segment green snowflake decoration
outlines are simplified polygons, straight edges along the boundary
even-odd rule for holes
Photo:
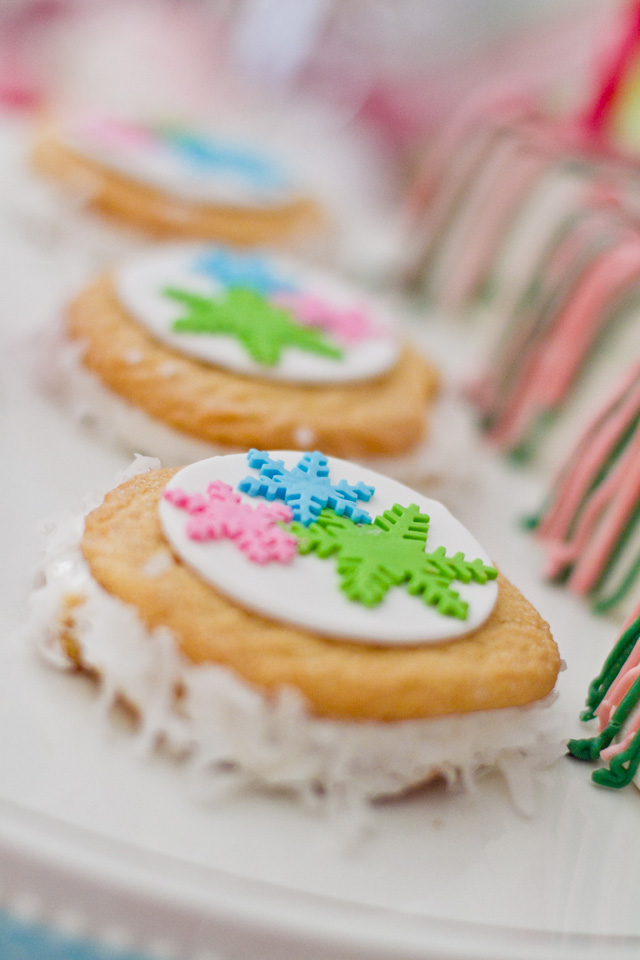
[[[252,290],[234,287],[226,290],[223,299],[216,299],[173,288],[165,288],[162,294],[186,307],[186,314],[172,323],[172,331],[180,333],[186,333],[233,336],[241,343],[254,361],[265,366],[274,366],[280,362],[283,351],[289,347],[337,360],[343,358],[343,351],[329,340],[320,329],[298,325],[290,311],[272,304],[263,296]]]
[[[337,557],[337,570],[341,578],[340,587],[350,600],[371,607],[378,605],[392,587],[404,585],[408,593],[421,598],[424,604],[435,607],[440,614],[466,620],[469,606],[451,586],[453,581],[485,583],[497,577],[496,569],[486,565],[479,559],[468,561],[462,552],[447,558],[444,547],[439,547],[430,553],[425,551],[430,517],[421,513],[416,503],[406,507],[396,504],[376,517],[372,524],[361,525],[328,509],[323,510],[317,522],[307,527],[295,521],[289,528],[298,539],[298,551],[303,555],[313,552],[320,558]]]

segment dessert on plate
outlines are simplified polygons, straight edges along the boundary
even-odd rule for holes
[[[281,162],[257,146],[195,131],[178,124],[138,124],[107,115],[80,111],[51,120],[41,131],[33,152],[33,167],[93,211],[154,237],[217,240],[243,246],[264,243],[276,243],[316,232],[323,222],[320,210]]]
[[[168,465],[256,445],[300,449],[318,445],[331,454],[384,462],[388,469],[419,476],[423,459],[429,460],[429,420],[440,377],[432,362],[401,340],[380,308],[354,288],[330,274],[267,253],[185,244],[157,248],[135,255],[85,289],[67,309],[57,350],[57,386],[76,412],[91,419],[129,449],[160,457]]]
[[[134,475],[111,491],[86,518],[59,527],[44,563],[42,584],[33,594],[27,631],[41,647],[97,678],[107,702],[121,699],[135,711],[146,736],[186,752],[195,766],[210,776],[285,788],[303,796],[359,805],[372,798],[397,794],[437,776],[470,784],[479,770],[500,769],[520,806],[529,807],[531,771],[559,755],[550,700],[561,661],[547,624],[512,584],[499,574],[472,535],[441,504],[369,469],[315,452],[252,450],[248,453],[213,457],[177,471],[140,465]]]

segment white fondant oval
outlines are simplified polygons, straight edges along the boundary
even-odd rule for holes
[[[172,332],[171,326],[184,312],[184,307],[161,293],[165,287],[176,287],[201,296],[222,296],[224,286],[193,268],[198,258],[216,248],[190,244],[174,244],[141,253],[126,262],[115,273],[116,292],[124,308],[154,336],[176,350],[239,374],[283,381],[318,385],[371,379],[384,374],[395,364],[398,354],[397,340],[391,335],[387,319],[348,284],[321,271],[301,266],[283,258],[262,254],[280,275],[295,280],[302,293],[323,298],[341,308],[363,308],[381,334],[352,344],[340,344],[343,354],[341,359],[328,358],[294,348],[286,348],[278,364],[269,367],[253,360],[239,341],[231,336]]]
[[[186,162],[179,152],[159,137],[145,134],[145,127],[140,127],[140,138],[100,136],[100,124],[112,122],[110,118],[77,116],[68,118],[62,122],[60,130],[63,141],[73,149],[116,173],[120,173],[146,186],[153,186],[176,198],[190,202],[241,207],[278,207],[296,200],[300,194],[283,168],[275,162],[271,163],[278,174],[278,182],[271,184],[255,181],[243,174],[242,169],[206,168]],[[241,152],[245,148],[248,155],[259,156],[259,149],[239,144],[228,144]],[[220,137],[221,144],[226,145],[225,138]]]
[[[335,557],[322,559],[313,554],[295,557],[289,565],[273,562],[263,565],[252,562],[229,540],[201,542],[189,539],[185,532],[188,514],[163,499],[159,509],[163,531],[176,554],[205,580],[244,607],[275,620],[299,626],[311,631],[347,640],[386,645],[412,645],[442,642],[466,634],[480,626],[491,613],[497,598],[497,582],[463,584],[456,582],[452,586],[469,605],[467,620],[445,616],[399,587],[391,588],[379,606],[369,608],[348,599],[340,589]],[[430,519],[426,550],[444,546],[448,556],[462,550],[469,561],[479,558],[486,564],[492,563],[473,536],[442,504],[375,472],[337,458],[329,458],[330,478],[336,484],[342,479],[354,484],[360,481],[376,488],[370,501],[361,505],[374,517],[397,503],[407,507],[414,502]],[[258,476],[258,471],[249,467],[246,453],[211,458],[191,465],[178,472],[169,483],[168,489],[180,488],[189,493],[205,493],[209,483],[219,479],[235,488],[245,476]],[[294,467],[303,455],[299,452],[275,451],[270,456],[283,460],[287,469]],[[254,505],[266,500],[243,495],[243,500]]]

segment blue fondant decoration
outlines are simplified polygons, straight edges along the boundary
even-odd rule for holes
[[[0,957],[4,960],[152,960],[151,956],[134,951],[105,946],[85,938],[62,933],[41,924],[17,918],[4,911],[0,911]]]
[[[195,133],[191,131],[175,128],[164,128],[159,131],[165,143],[175,150],[185,162],[198,172],[205,172],[211,170],[223,170],[239,176],[243,179],[259,187],[274,189],[285,187],[287,182],[282,170],[271,160],[243,146],[216,140]]]
[[[196,272],[204,274],[221,283],[227,288],[236,287],[250,290],[266,297],[276,293],[296,293],[300,288],[292,281],[276,273],[266,257],[258,255],[232,251],[223,247],[216,247],[206,251],[195,260],[193,268]]]
[[[266,452],[253,449],[248,454],[249,466],[260,471],[259,477],[246,477],[238,485],[239,490],[253,497],[262,496],[268,500],[283,499],[292,510],[294,519],[306,526],[317,520],[322,509],[329,506],[337,515],[349,517],[354,523],[371,523],[371,516],[355,504],[357,500],[368,501],[376,489],[361,482],[353,486],[343,479],[337,484],[331,483],[327,458],[321,452],[305,453],[297,465],[291,470],[285,469],[283,460],[273,460]]]

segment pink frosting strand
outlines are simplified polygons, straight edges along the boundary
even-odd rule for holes
[[[415,232],[420,235],[424,244],[418,259],[422,262],[429,258],[432,248],[438,246],[445,226],[454,209],[465,186],[474,177],[474,172],[486,162],[486,155],[491,153],[495,132],[490,128],[480,128],[455,152],[450,155],[447,169],[442,174],[442,182],[431,185],[428,206],[421,213],[422,219],[414,225]]]
[[[608,209],[588,210],[588,216],[580,218],[578,223],[563,239],[554,253],[548,273],[549,287],[554,286],[559,283],[575,261],[594,239],[612,234],[612,246],[616,235],[619,231],[619,215]],[[591,189],[588,181],[585,185],[585,193]],[[586,206],[588,201],[585,195],[583,202]]]
[[[517,395],[507,406],[517,404],[516,408],[508,411],[503,422],[498,422],[491,432],[492,441],[503,447],[513,446],[522,436],[522,425],[529,424],[538,412],[559,405],[566,395],[589,348],[595,338],[609,302],[617,292],[640,277],[640,243],[636,240],[632,243],[619,247],[600,257],[590,270],[557,320],[552,333],[537,350],[535,363],[531,366],[532,374],[529,382],[519,385]]]
[[[475,222],[482,223],[482,230],[471,230],[460,252],[440,300],[446,309],[455,309],[466,303],[478,287],[482,278],[490,268],[491,263],[518,206],[531,190],[532,186],[549,167],[549,157],[533,153],[522,142],[512,141],[502,154],[491,172],[491,176],[476,201]]]
[[[416,193],[422,199],[413,203],[414,215],[414,232],[421,237],[424,247],[417,258],[417,262],[423,264],[429,259],[433,248],[437,249],[451,217],[455,223],[461,198],[466,199],[467,192],[474,189],[478,171],[495,162],[495,155],[500,152],[505,138],[521,137],[532,119],[524,113],[524,104],[521,99],[504,107],[498,106],[496,115],[495,91],[493,101],[484,103],[480,113],[466,108],[444,129],[442,143],[445,148],[441,151],[432,151],[428,175],[423,167],[423,176]],[[535,125],[540,126],[539,118],[535,118]]]
[[[486,435],[488,441],[499,447],[505,447],[524,435],[532,415],[531,408],[528,400],[531,393],[542,348],[538,346],[528,352],[522,359],[518,377],[506,403],[502,402],[502,407],[499,411],[498,416]]]
[[[588,272],[559,318],[545,344],[542,359],[535,382],[535,394],[552,406],[564,398],[581,362],[595,338],[612,296],[640,274],[640,245],[636,241],[630,249],[619,247],[601,257]]]
[[[469,97],[455,113],[453,118],[441,127],[440,132],[436,134],[422,162],[419,176],[415,181],[410,202],[412,214],[416,217],[424,213],[425,207],[430,204],[441,187],[441,181],[446,180],[451,168],[451,158],[465,155],[470,147],[473,154],[472,140],[475,145],[492,136],[495,128],[507,128],[523,115],[524,101],[521,96],[502,102],[497,102],[494,90],[489,98]],[[469,159],[478,159],[472,155]]]
[[[570,456],[569,461],[570,466],[556,481],[556,491],[553,505],[546,515],[538,530],[538,536],[542,539],[564,539],[579,505],[585,497],[594,477],[614,446],[630,418],[640,405],[640,382],[613,413],[609,413],[609,409],[617,404],[640,374],[640,366],[635,364],[623,380],[621,387],[617,389],[607,405],[607,411],[604,415],[600,411],[593,417]]]
[[[634,682],[640,674],[640,649],[637,643],[605,697],[596,711],[600,724],[600,729],[604,729],[610,721],[613,713],[620,703]]]
[[[625,729],[625,735],[619,742],[611,745],[600,753],[600,758],[606,762],[608,762],[619,753],[623,752],[631,743],[635,735],[640,728],[640,709],[634,714],[632,719],[629,724]]]
[[[617,488],[611,483],[613,498],[610,507],[599,528],[599,532],[580,556],[568,583],[570,589],[578,593],[587,593],[595,583],[615,544],[622,534],[630,514],[640,498],[640,435],[635,439],[628,456],[621,458],[619,468],[611,474],[617,481]]]
[[[634,450],[629,447],[607,478],[595,492],[583,511],[578,524],[570,541],[566,543],[555,543],[549,552],[549,561],[546,572],[547,576],[553,577],[566,565],[585,555],[589,544],[593,542],[594,532],[606,513],[608,507],[615,499],[622,487],[628,467],[634,458]],[[582,577],[578,577],[574,583],[575,592],[580,592],[577,585],[582,582]]]
[[[471,386],[470,395],[479,407],[487,413],[498,412],[498,423],[502,416],[509,413],[511,404],[503,401],[500,389],[500,382],[503,372],[517,364],[519,368],[515,389],[521,392],[525,391],[529,376],[533,374],[531,362],[527,360],[527,343],[531,326],[526,315],[518,324],[508,328],[502,343],[497,349],[488,364],[486,373]],[[578,226],[560,240],[542,279],[543,285],[541,297],[546,297],[568,271],[572,263],[593,237],[601,234],[603,227],[600,216],[579,221]],[[528,350],[537,349],[535,345]]]
[[[601,711],[604,702],[598,710],[599,730],[603,731],[628,690],[640,674],[640,667],[627,668],[628,660],[623,667],[620,674],[615,683],[615,694],[611,692],[606,701],[607,707]],[[621,739],[611,744],[599,754],[601,759],[607,762],[627,748],[640,728],[640,704],[634,711],[624,726]]]
[[[557,402],[564,398],[581,360],[591,346],[613,297],[640,277],[640,243],[635,235],[628,245],[621,246],[606,254],[596,263],[571,301],[556,327],[554,336],[548,346],[538,386],[547,380],[547,388],[551,387],[550,400]],[[580,355],[575,349],[577,343],[581,348]],[[545,388],[544,395],[549,396]]]
[[[634,646],[602,702],[596,711],[600,731],[605,729],[626,694],[640,674],[640,639]],[[617,743],[613,743],[600,754],[601,758],[607,762],[619,753],[623,752],[629,745],[640,728],[640,704],[625,726],[623,736]],[[627,629],[640,615],[640,603],[624,624],[623,631]]]

